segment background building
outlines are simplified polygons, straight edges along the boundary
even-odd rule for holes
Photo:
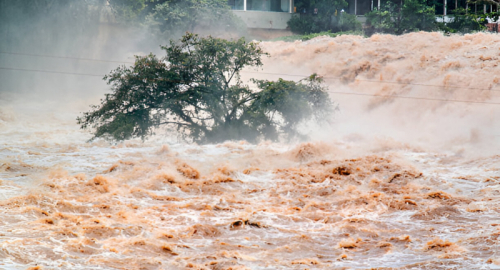
[[[287,29],[287,23],[291,18],[293,12],[294,0],[228,0],[228,4],[232,8],[233,12],[243,20],[249,29],[268,29],[283,30]]]

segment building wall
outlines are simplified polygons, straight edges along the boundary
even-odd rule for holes
[[[244,11],[237,10],[233,10],[234,14],[241,18],[246,24],[248,28],[273,29],[277,29],[282,30],[287,28],[287,22],[291,19],[292,15],[291,13],[281,12],[254,11],[250,10]]]

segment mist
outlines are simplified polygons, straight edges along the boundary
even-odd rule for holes
[[[427,33],[421,32],[397,36],[376,34],[369,38],[357,36],[341,36],[337,38],[318,38],[304,42],[262,42],[261,46],[270,54],[261,70],[250,69],[242,73],[243,79],[276,79],[280,77],[296,81],[313,73],[323,76],[333,99],[340,106],[340,112],[331,116],[335,123],[329,127],[308,127],[311,139],[331,141],[353,138],[367,140],[367,144],[392,140],[418,147],[457,152],[468,150],[477,153],[490,154],[491,146],[500,136],[500,128],[495,118],[498,113],[498,92],[500,77],[497,73],[496,61],[499,55],[498,36],[482,33],[447,37],[440,33]],[[96,1],[93,5],[55,5],[39,12],[3,2],[1,32],[4,37],[0,42],[0,90],[2,108],[35,115],[43,111],[76,116],[98,102],[109,89],[102,77],[118,66],[134,64],[134,55],[143,55],[151,52],[161,55],[159,45],[168,39],[151,39],[150,28],[136,24],[124,24],[118,20],[110,7]],[[78,16],[73,15],[76,9],[82,13]],[[394,95],[402,98],[383,97]],[[208,33],[206,28],[198,32]]]
[[[374,35],[368,39],[358,36],[343,36],[336,38],[323,37],[304,42],[287,43],[283,42],[265,42],[261,44],[272,56],[264,63],[264,71],[271,73],[279,73],[289,79],[296,79],[314,72],[323,77],[330,90],[331,96],[340,106],[340,113],[335,116],[335,123],[329,131],[321,130],[313,131],[312,136],[318,139],[327,140],[331,138],[359,138],[383,140],[391,139],[418,147],[448,151],[476,150],[487,155],[495,151],[491,146],[497,144],[500,133],[500,125],[497,120],[499,111],[500,93],[500,76],[498,72],[497,60],[500,55],[499,37],[495,34],[479,33],[475,34],[446,36],[441,33],[418,32],[400,36],[386,35]],[[256,74],[245,74],[251,76]]]
[[[158,52],[160,43],[158,40],[147,42],[148,32],[138,24],[126,24],[119,21],[111,8],[102,1],[47,1],[22,1],[15,3],[2,1],[0,10],[1,16],[0,32],[2,37],[0,41],[0,97],[9,104],[18,102],[20,106],[31,100],[38,104],[38,109],[43,109],[43,102],[53,109],[61,108],[75,116],[76,110],[87,110],[88,106],[97,102],[109,88],[101,78],[120,65],[130,65],[134,63],[134,55],[142,55],[152,52]]]
[[[189,143],[169,133],[160,133],[144,141],[136,139],[113,143],[100,139],[88,142],[93,135],[77,126],[76,118],[111,91],[102,77],[118,66],[133,64],[133,55],[162,54],[158,45],[166,43],[170,35],[152,39],[151,29],[139,24],[122,23],[102,1],[0,1],[0,216],[0,268],[12,269],[352,269],[388,268],[393,269],[492,269],[500,265],[498,250],[500,198],[500,159],[498,155],[500,98],[500,35],[484,33],[446,36],[438,32],[417,32],[398,36],[390,35],[322,37],[296,42],[264,41],[259,44],[268,54],[261,69],[245,69],[241,73],[244,82],[252,78],[274,80],[280,78],[297,81],[314,73],[321,75],[339,111],[331,115],[331,125],[303,124],[303,132],[311,137],[307,141],[251,143],[240,141],[201,145]],[[209,34],[210,29],[199,29],[199,33]]]

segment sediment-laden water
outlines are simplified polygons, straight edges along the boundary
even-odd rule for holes
[[[184,143],[171,136],[156,136],[145,142],[132,140],[114,145],[103,141],[86,142],[92,136],[78,129],[74,118],[90,104],[80,99],[58,105],[56,97],[52,101],[21,99],[16,95],[2,100],[0,118],[0,268],[13,269],[191,269],[500,269],[500,170],[499,141],[500,89],[499,80],[500,36],[481,34],[447,37],[437,33],[413,33],[401,37],[377,35],[367,38],[348,36],[315,39],[305,42],[263,42],[262,47],[271,54],[259,74],[247,73],[243,76],[273,79],[276,72],[288,79],[315,72],[323,76],[340,108],[331,127],[303,126],[311,136],[310,142],[248,144],[244,142],[228,142],[217,145],[197,145]],[[393,95],[426,99],[406,99],[371,95]]]

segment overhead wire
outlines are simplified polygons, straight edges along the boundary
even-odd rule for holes
[[[328,91],[328,93],[335,94],[353,95],[360,96],[380,97],[389,98],[411,99],[418,100],[438,101],[449,102],[469,103],[478,104],[485,104],[500,105],[500,103],[496,102],[474,101],[463,100],[447,99],[424,98],[422,97],[409,97],[405,96],[389,95],[380,95],[372,94],[358,93],[340,92],[332,91]]]
[[[495,102],[475,101],[466,100],[444,99],[429,98],[392,95],[383,95],[360,93],[354,93],[333,91],[329,91],[329,93],[334,94],[348,95],[365,96],[387,98],[411,99],[418,100],[438,101],[447,102],[454,102],[478,104],[485,104],[500,105],[500,103]],[[5,67],[0,67],[1,70],[6,70],[23,71],[34,72],[49,73],[82,76],[103,77],[106,75],[83,73],[53,71],[34,69],[11,68]],[[384,83],[391,83],[403,85],[411,85],[431,87],[444,87],[475,90],[486,91],[500,91],[499,90],[480,88],[472,88],[436,85],[409,83],[404,83],[389,81],[382,81],[359,79],[355,79],[355,81],[360,81]],[[121,63],[133,63],[130,62],[107,60],[85,58],[63,57],[31,54],[11,53],[7,53],[9,54],[56,58],[70,59],[90,61]],[[271,75],[288,76],[306,78],[310,76],[295,74],[262,72],[256,71],[255,72],[249,71],[243,71],[241,72],[249,73]],[[333,79],[341,79],[341,77],[321,76],[322,78]],[[179,81],[173,81],[171,82],[182,83]],[[5,54],[7,52],[0,52]],[[170,79],[165,81],[171,81]]]
[[[376,97],[387,98],[412,99],[417,100],[440,101],[445,102],[457,102],[464,103],[481,104],[485,104],[500,105],[500,103],[494,102],[472,101],[466,100],[444,99],[428,98],[416,97],[412,97],[392,95],[379,95],[375,94],[355,93],[344,92],[332,91],[328,91],[328,93],[335,94],[349,95],[364,96]],[[64,72],[48,71],[42,70],[28,69],[24,69],[10,68],[0,67],[0,69],[8,70],[40,72],[49,73],[63,74],[74,75],[99,77],[103,77],[103,75],[95,74]],[[167,80],[163,79],[163,81],[168,81],[177,83],[181,83],[181,81]]]
[[[354,81],[360,81],[378,83],[397,84],[402,85],[406,85],[423,86],[428,87],[449,88],[464,89],[468,90],[489,91],[500,91],[500,88],[499,90],[487,88],[465,87],[458,86],[440,85],[427,84],[413,83],[406,83],[393,81],[379,80],[372,80],[355,78]],[[283,76],[300,77],[306,78],[310,76],[305,75],[295,74],[277,73],[273,73],[250,71],[243,71],[246,73],[263,74]],[[319,75],[319,77],[327,79],[343,79],[343,77],[337,76],[323,76]]]
[[[413,83],[403,83],[391,81],[368,80],[364,79],[359,79],[357,78],[353,81],[361,81],[377,83],[383,83],[403,85],[409,85],[430,87],[449,88],[462,89],[466,90],[487,91],[491,91],[496,92],[500,91],[500,90],[483,88],[464,87],[452,86],[436,85]],[[105,75],[94,74],[80,73],[67,72],[53,71],[32,69],[10,68],[4,67],[0,67],[0,69],[6,70],[25,71],[61,74],[76,75],[87,76],[104,77]],[[296,74],[276,73],[263,72],[241,71],[245,73],[261,74],[270,75],[289,76],[296,77],[306,78],[310,76]],[[328,79],[339,79],[342,77],[320,76],[320,77]]]
[[[480,91],[500,91],[495,89],[487,88],[468,87],[447,85],[440,85],[417,83],[406,83],[394,81],[362,79],[356,78],[355,81],[358,81],[374,83],[381,83],[390,84],[407,85],[442,88],[447,88],[460,89]],[[29,56],[50,58],[67,59],[87,61],[105,62],[114,63],[124,63],[133,64],[136,62],[124,61],[112,60],[108,60],[89,58],[70,57],[66,56],[44,55],[38,54],[20,53],[0,51],[0,54],[16,55]],[[286,76],[295,77],[299,77],[306,78],[310,76],[306,75],[298,74],[276,73],[271,72],[249,71],[240,71],[243,73],[261,74],[270,75]],[[343,79],[343,77],[337,76],[319,76],[326,79]],[[51,72],[54,73],[62,73],[60,72]],[[96,75],[90,75],[93,76],[98,76]]]
[[[0,67],[0,69],[5,70],[24,71],[34,72],[51,73],[57,74],[74,75],[85,76],[104,77],[104,75],[96,74],[77,73],[69,72],[52,71],[42,70],[32,69],[28,69],[14,68]]]
[[[22,53],[8,52],[0,51],[0,54],[16,55],[27,56],[39,57],[48,58],[68,59],[74,60],[89,61],[101,62],[118,63],[127,63],[134,64],[134,62],[127,61],[109,60],[98,59],[88,58],[71,57],[65,56],[44,55],[36,54]]]

